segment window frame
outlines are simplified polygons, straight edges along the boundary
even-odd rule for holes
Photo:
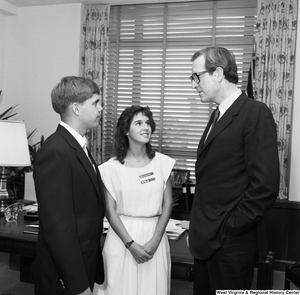
[[[191,64],[190,59],[194,52],[202,47],[213,46],[223,46],[232,51],[235,55],[238,67],[239,81],[238,87],[243,91],[247,90],[248,74],[252,59],[257,7],[257,0],[233,0],[223,1],[213,1],[154,4],[144,4],[117,6],[111,7],[107,83],[107,98],[105,102],[104,117],[104,159],[108,160],[111,156],[113,145],[113,137],[117,120],[124,108],[133,104],[148,105],[153,113],[157,128],[151,140],[152,146],[158,151],[176,159],[175,169],[187,169],[191,171],[191,179],[194,179],[194,168],[198,143],[202,135],[214,107],[213,103],[205,104],[201,103],[197,93],[191,86],[190,78],[191,72]],[[158,20],[156,24],[153,15],[157,15]],[[151,82],[151,66],[153,70],[153,78]],[[194,23],[188,19],[197,19]],[[156,13],[151,14],[151,7]],[[243,17],[239,17],[239,13],[243,13]],[[155,72],[156,67],[160,70]],[[164,81],[159,83],[160,78]],[[158,65],[160,59],[162,63]]]

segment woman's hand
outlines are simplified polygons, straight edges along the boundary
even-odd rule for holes
[[[127,249],[131,252],[131,253],[135,260],[138,264],[146,262],[152,259],[153,257],[154,256],[146,252],[144,248],[140,245],[135,242]]]
[[[153,236],[152,239],[151,239],[146,243],[145,243],[143,247],[144,249],[148,254],[153,256],[155,253],[159,245],[160,241],[159,239],[155,239]]]

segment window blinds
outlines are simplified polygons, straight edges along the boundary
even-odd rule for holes
[[[191,57],[195,51],[208,46],[223,46],[234,52],[237,60],[239,77],[239,86],[242,90],[246,90],[249,68],[252,57],[253,43],[257,6],[257,0],[233,0],[229,1],[216,1],[137,5],[115,6],[111,7],[108,67],[107,79],[108,95],[104,111],[104,131],[105,159],[111,158],[114,129],[118,118],[125,107],[137,104],[150,107],[153,113],[157,128],[151,141],[155,149],[176,159],[176,168],[189,169],[193,179],[193,173],[198,143],[208,121],[213,105],[201,103],[197,93],[191,86],[189,77],[191,73]]]

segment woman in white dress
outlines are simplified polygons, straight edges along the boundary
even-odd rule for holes
[[[170,295],[170,278],[171,264],[169,244],[165,230],[172,210],[172,192],[170,174],[176,161],[167,156],[152,150],[150,140],[156,126],[149,107],[133,106],[125,109],[118,120],[115,141],[114,157],[99,167],[102,179],[105,186],[106,204],[106,215],[110,225],[106,238],[103,251],[105,271],[105,281],[103,285],[96,285],[94,289],[94,295]]]

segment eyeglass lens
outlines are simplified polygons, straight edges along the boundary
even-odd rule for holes
[[[190,77],[191,83],[193,81],[198,84],[199,82],[200,84],[200,77],[195,73],[193,73]]]
[[[192,75],[190,77],[191,82],[193,81],[198,84],[200,83],[200,75],[204,74],[205,73],[209,71],[201,71],[203,72],[196,73],[192,73]]]

